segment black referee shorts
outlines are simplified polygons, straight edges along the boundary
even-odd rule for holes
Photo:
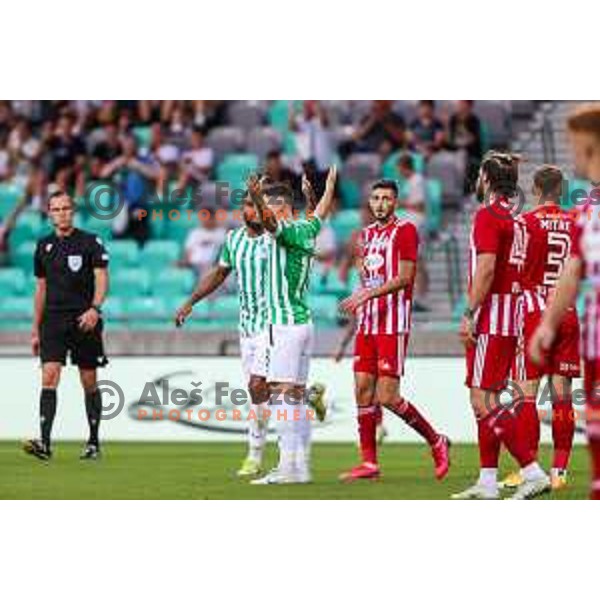
[[[81,368],[90,369],[104,366],[109,362],[104,352],[103,335],[103,321],[99,320],[94,330],[86,332],[79,328],[77,321],[79,315],[50,313],[45,315],[40,328],[40,357],[42,363],[51,362],[58,362],[65,365],[67,356],[69,353],[71,363]]]

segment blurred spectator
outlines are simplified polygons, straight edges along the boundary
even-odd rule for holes
[[[0,181],[3,181],[12,178],[12,173],[11,156],[9,151],[8,142],[8,134],[3,131],[0,134]]]
[[[74,133],[74,122],[71,116],[65,114],[59,118],[56,126],[46,143],[48,166],[51,179],[57,181],[66,189],[74,189],[75,196],[82,196],[85,188],[85,160],[86,148],[81,138]]]
[[[113,232],[116,237],[130,237],[143,244],[147,240],[149,233],[149,220],[138,218],[139,210],[146,207],[148,197],[153,195],[156,190],[156,185],[160,172],[160,168],[152,155],[141,156],[138,152],[136,138],[132,135],[128,135],[122,141],[122,154],[106,165],[101,172],[101,177],[105,179],[115,179],[120,193],[125,201],[125,207],[113,221]]]
[[[103,134],[102,139],[95,145],[92,151],[91,171],[94,178],[101,177],[102,171],[106,165],[114,160],[122,154],[122,147],[119,135],[118,125],[114,122],[107,122],[102,129]]]
[[[470,191],[476,178],[482,154],[481,125],[479,118],[473,112],[473,101],[464,101],[458,101],[456,111],[450,118],[448,128],[448,145],[450,149],[462,151],[464,153],[466,174],[465,179],[465,192]]]
[[[178,186],[182,190],[187,184],[195,185],[208,179],[213,167],[214,161],[214,153],[212,149],[205,146],[205,139],[203,130],[200,128],[194,128],[191,134],[190,147],[183,154],[183,158],[180,170]]]
[[[309,100],[303,102],[301,114],[294,113],[294,103],[290,102],[289,117],[289,127],[296,135],[296,146],[298,155],[304,171],[308,173],[315,188],[316,194],[320,197],[324,191],[326,177],[328,169],[334,161],[333,149],[328,129],[329,123],[325,110],[319,101]]]
[[[225,241],[227,229],[221,223],[217,221],[213,212],[209,210],[209,217],[201,222],[197,227],[190,231],[185,242],[184,255],[181,265],[193,268],[200,275],[206,271],[216,260],[221,247]]]
[[[282,158],[281,150],[273,150],[266,155],[263,172],[264,176],[272,183],[280,183],[285,184],[292,189],[296,203],[302,198],[300,178],[294,172],[284,165]]]
[[[331,225],[327,221],[322,224],[321,229],[316,239],[315,252],[315,259],[319,265],[322,274],[325,275],[334,267],[337,256],[337,246],[335,234]]]
[[[415,310],[427,310],[422,301],[427,293],[429,280],[424,253],[427,240],[426,217],[426,191],[425,178],[415,171],[413,158],[408,153],[399,157],[397,165],[400,176],[406,181],[405,192],[399,199],[399,205],[406,215],[417,227],[420,242],[419,253],[415,283],[415,301],[414,306]]]
[[[392,152],[405,146],[407,141],[405,121],[401,114],[392,111],[392,100],[377,100],[372,102],[370,112],[364,117],[356,128],[350,141],[346,141],[340,145],[340,154],[344,158],[353,152],[370,152],[379,153],[383,158]]]
[[[417,116],[411,123],[409,129],[409,137],[410,143],[413,149],[428,158],[435,152],[442,148],[445,140],[445,131],[443,123],[435,116],[435,102],[431,100],[420,100],[418,106],[418,112]]]

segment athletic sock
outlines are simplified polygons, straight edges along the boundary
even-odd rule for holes
[[[540,423],[537,409],[536,396],[525,396],[523,400],[515,409],[519,414],[518,426],[522,428],[521,436],[524,439],[534,458],[537,458],[539,449],[540,431]]]
[[[382,425],[383,421],[383,411],[381,405],[377,404],[375,406],[375,415],[376,427],[378,427]]]
[[[377,416],[377,406],[372,405],[370,406],[358,406],[358,412],[357,417],[359,438],[362,461],[366,463],[377,464],[377,449],[376,438]]]
[[[480,460],[480,482],[482,482],[482,477],[488,482],[490,478],[490,473],[493,473],[493,480],[495,486],[500,449],[500,441],[496,435],[490,423],[490,416],[486,415],[477,419],[478,441]],[[483,477],[484,472],[488,474],[488,477]]]
[[[249,419],[248,424],[248,457],[260,464],[262,461],[263,454],[268,428],[268,420],[265,420],[262,405],[253,405],[252,409],[256,416],[256,419]]]
[[[42,388],[40,395],[40,402],[39,409],[41,440],[49,449],[51,442],[51,432],[56,412],[57,400],[57,394],[56,389],[50,388]]]
[[[571,453],[575,429],[575,421],[573,411],[571,396],[558,396],[553,403],[552,424],[552,434],[554,450],[553,461],[552,465],[554,469],[564,470],[567,469]]]
[[[431,425],[416,408],[415,406],[405,399],[401,397],[396,399],[393,403],[386,405],[389,410],[399,417],[408,425],[425,439],[431,447],[438,442],[440,436]]]
[[[98,434],[102,409],[101,396],[98,390],[85,393],[85,401],[86,411],[90,434],[89,435],[88,443],[98,446],[99,442]]]
[[[298,407],[300,418],[296,423],[297,431],[297,437],[296,464],[297,469],[302,472],[310,472],[311,444],[312,419],[311,415],[314,415],[314,410],[309,408],[303,401]]]
[[[296,458],[296,454],[299,444],[297,428],[294,421],[294,411],[296,406],[283,399],[272,407],[274,415],[276,419],[276,427],[278,434],[279,457],[278,470],[290,472],[295,468]]]
[[[515,459],[521,468],[523,468],[535,462],[534,455],[526,440],[522,437],[521,433],[524,428],[520,410],[513,410],[513,407],[500,407],[492,411],[488,416],[490,425],[498,438],[504,445],[508,451]]]
[[[478,484],[484,487],[489,488],[497,488],[498,485],[497,480],[497,468],[481,468],[478,480]]]

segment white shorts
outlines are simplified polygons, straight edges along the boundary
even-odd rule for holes
[[[269,327],[269,341],[267,357],[267,382],[291,383],[299,385],[305,385],[308,379],[310,359],[313,351],[314,335],[313,324],[283,325],[274,324]]]
[[[267,373],[267,356],[268,334],[267,330],[253,336],[240,338],[240,346],[243,374],[247,383],[252,375],[262,377],[266,377]]]

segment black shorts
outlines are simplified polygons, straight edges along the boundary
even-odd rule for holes
[[[40,329],[40,357],[42,363],[51,362],[58,362],[65,365],[67,354],[69,354],[71,363],[82,368],[90,369],[104,366],[109,362],[105,355],[102,335],[103,329],[103,321],[99,320],[94,330],[90,332],[84,332],[79,327],[77,321],[79,315],[63,314],[45,314]]]

